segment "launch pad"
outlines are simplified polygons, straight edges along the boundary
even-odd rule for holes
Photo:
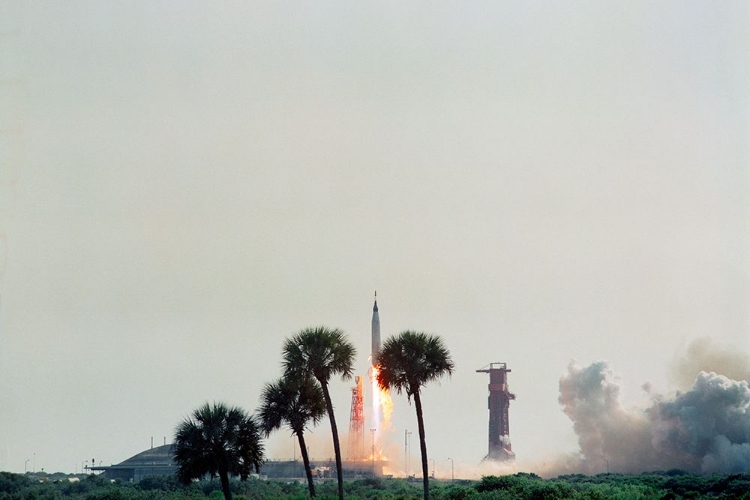
[[[344,460],[342,464],[343,476],[348,479],[371,477],[385,477],[383,470],[389,465],[387,460]],[[305,471],[301,460],[269,460],[262,465],[260,473],[269,478],[305,478]],[[312,459],[310,464],[314,479],[336,479],[335,461],[331,460],[320,461]]]

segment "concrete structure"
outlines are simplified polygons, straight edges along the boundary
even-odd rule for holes
[[[488,454],[483,460],[507,461],[515,459],[515,455],[511,448],[509,433],[509,402],[515,399],[515,395],[508,390],[507,375],[511,370],[507,368],[506,363],[492,363],[476,372],[489,373],[490,378],[488,403],[489,413]]]

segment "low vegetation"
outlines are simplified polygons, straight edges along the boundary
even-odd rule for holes
[[[571,475],[550,479],[543,479],[534,474],[522,473],[506,476],[487,476],[478,481],[435,481],[430,484],[431,497],[438,500],[573,499],[599,500],[620,499],[750,499],[750,474],[714,475],[695,475],[679,470],[672,470],[638,475],[604,474],[593,476]],[[200,481],[184,486],[171,476],[147,478],[137,484],[109,481],[100,476],[89,476],[73,483],[64,475],[24,475],[0,472],[0,500],[220,500],[224,497],[220,481]],[[422,483],[396,479],[369,478],[344,483],[345,497],[352,500],[415,500],[422,497]],[[230,484],[235,500],[258,499],[302,500],[310,497],[305,483],[251,479],[247,481],[230,480]],[[338,498],[337,481],[326,481],[318,485],[317,498],[328,500]]]

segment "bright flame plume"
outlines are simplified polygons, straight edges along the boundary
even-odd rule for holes
[[[393,412],[393,402],[388,389],[381,389],[378,384],[377,377],[380,367],[371,365],[370,372],[370,378],[373,398],[372,405],[372,416],[373,428],[376,429],[374,439],[373,448],[370,459],[374,458],[382,461],[386,458],[383,453],[382,441],[384,436],[384,432],[390,429],[392,412]]]

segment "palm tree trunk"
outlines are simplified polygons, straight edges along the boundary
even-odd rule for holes
[[[332,403],[326,382],[319,379],[326,404],[328,414],[331,426],[336,462],[338,486],[339,500],[344,500],[343,483],[343,473],[340,448],[339,440]]]
[[[302,431],[300,430],[297,434],[302,457],[308,483],[308,486],[311,498],[315,498],[315,489],[311,470],[310,465],[309,458],[306,446]]]
[[[423,483],[424,495],[424,500],[429,500],[429,478],[427,453],[422,408],[419,390],[418,390],[413,393],[417,416],[422,464]]]
[[[228,472],[225,470],[220,470],[219,473],[222,490],[226,500],[232,500],[232,495],[229,484],[228,476]]]

